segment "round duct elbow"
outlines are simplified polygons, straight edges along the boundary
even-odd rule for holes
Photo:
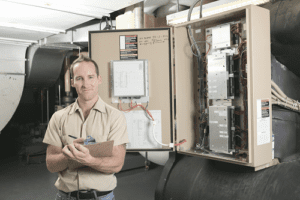
[[[169,4],[161,6],[162,7],[156,8],[158,9],[154,12],[156,16],[156,17],[160,18],[177,12],[177,7],[178,9],[178,11],[182,11],[187,9],[189,8],[188,6],[180,5],[178,6],[177,4],[173,3],[169,3]]]
[[[62,67],[64,59],[70,50],[51,48],[43,48],[38,45],[28,47],[27,54],[28,61],[26,62],[25,69],[26,76],[25,85],[26,86],[41,88],[45,88],[50,87],[55,84],[61,72]]]

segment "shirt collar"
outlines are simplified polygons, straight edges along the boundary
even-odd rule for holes
[[[105,104],[102,99],[101,99],[99,95],[97,96],[99,97],[98,100],[92,109],[98,110],[99,111],[103,113],[106,113]],[[72,107],[69,113],[69,115],[73,114],[74,113],[78,110],[80,109],[78,102],[78,98],[77,98]]]

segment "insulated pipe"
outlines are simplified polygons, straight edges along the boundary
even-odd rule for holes
[[[171,172],[165,181],[166,185],[162,199],[183,200],[209,199],[216,200],[220,199],[225,200],[254,200],[271,200],[294,199],[299,199],[300,187],[300,178],[295,174],[299,174],[300,158],[299,153],[281,163],[275,166],[255,172],[252,168],[234,164],[197,157],[190,157],[183,155],[177,155],[175,165],[172,167]]]
[[[64,68],[65,76],[64,74],[65,88],[66,96],[69,96],[70,94],[71,89],[70,86],[70,69],[69,65],[70,61],[69,57],[65,57]]]
[[[49,123],[49,89],[47,89],[47,123]]]
[[[139,3],[138,3],[134,6],[134,10],[133,10],[135,18],[135,28],[144,28],[144,3],[143,1]]]
[[[59,100],[59,106],[61,106],[61,89],[60,82],[58,86]]]
[[[124,14],[128,14],[133,13],[134,7],[134,5],[128,7],[127,8],[126,6]]]
[[[42,119],[41,123],[43,123],[43,88],[41,91],[41,121]]]

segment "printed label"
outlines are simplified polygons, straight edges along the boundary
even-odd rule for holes
[[[265,144],[270,143],[270,113],[269,99],[258,99],[257,102],[257,145],[261,145]]]
[[[127,35],[125,36],[120,36],[120,60],[127,60],[138,59],[138,46],[137,35]]]
[[[227,127],[227,124],[219,124],[219,127]]]
[[[224,138],[228,138],[228,135],[220,135],[220,137]]]
[[[220,133],[227,134],[227,131],[219,131]]]

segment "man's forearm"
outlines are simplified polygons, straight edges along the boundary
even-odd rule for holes
[[[86,165],[98,171],[105,173],[109,173],[109,174],[113,173],[117,173],[118,172],[122,169],[123,163],[122,161],[113,157],[93,157],[90,163]]]
[[[65,170],[68,166],[68,159],[63,153],[59,153],[61,154],[57,154],[48,156],[47,157],[46,161],[48,170],[53,173],[55,172],[59,172]]]

